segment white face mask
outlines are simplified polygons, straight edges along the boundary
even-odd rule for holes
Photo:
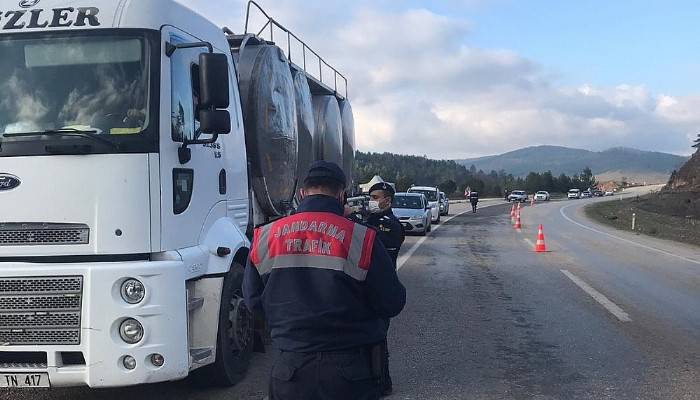
[[[379,202],[374,200],[370,200],[368,203],[368,211],[372,213],[378,213],[382,211],[379,205]]]

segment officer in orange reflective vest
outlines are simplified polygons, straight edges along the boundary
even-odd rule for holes
[[[249,261],[245,271],[243,292],[246,303],[251,310],[264,313],[270,331],[275,354],[269,388],[270,400],[300,399],[366,400],[378,399],[381,357],[379,344],[386,340],[387,320],[399,314],[405,304],[405,289],[399,281],[390,257],[372,229],[348,220],[343,215],[345,175],[336,164],[320,161],[312,164],[302,190],[303,199],[297,213],[256,229]]]

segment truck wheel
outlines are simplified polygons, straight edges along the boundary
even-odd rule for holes
[[[228,387],[234,385],[243,379],[247,371],[252,354],[254,342],[254,317],[244,304],[242,290],[244,267],[237,263],[234,263],[225,278],[222,292],[217,339],[216,359],[213,364],[200,368],[194,372],[195,381],[202,386]]]

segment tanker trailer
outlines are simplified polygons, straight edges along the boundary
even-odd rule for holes
[[[253,200],[251,201],[255,225],[276,217],[284,216],[291,210],[297,182],[298,164],[298,136],[297,109],[295,99],[295,86],[287,58],[279,47],[251,37],[241,43],[240,47],[233,49],[233,53],[238,62],[238,69],[246,142],[246,148],[249,166],[249,177]]]

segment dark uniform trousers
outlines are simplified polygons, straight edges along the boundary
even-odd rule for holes
[[[362,348],[354,350],[311,353],[299,353],[276,351],[269,391],[271,400],[374,400],[380,398],[380,392],[377,380],[373,375],[371,365],[371,355],[369,349]]]
[[[382,241],[391,257],[395,268],[397,267],[397,260],[400,249],[405,239],[405,235],[402,225],[390,209],[381,214],[372,214],[366,223],[371,226],[377,229],[379,239]],[[380,380],[380,386],[383,391],[392,388],[392,382],[389,369],[389,353],[388,342],[386,339],[380,344],[383,360],[381,367]],[[390,321],[388,318],[386,322],[388,328]]]

